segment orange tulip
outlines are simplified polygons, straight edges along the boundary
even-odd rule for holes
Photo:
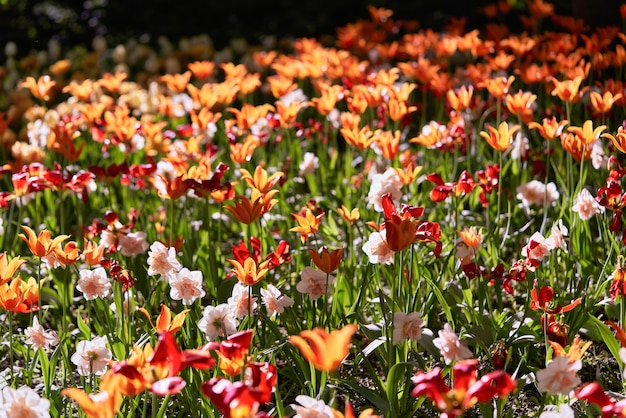
[[[483,237],[482,232],[475,227],[469,227],[457,232],[463,241],[469,248],[473,249],[477,249],[481,245]]]
[[[269,192],[272,187],[280,180],[284,173],[280,171],[275,172],[271,175],[268,175],[267,171],[261,166],[257,166],[255,170],[253,175],[248,171],[246,169],[240,168],[241,178],[249,184],[252,187],[256,189],[264,195]]]
[[[192,73],[194,77],[200,80],[205,80],[211,76],[213,72],[215,67],[215,63],[211,61],[197,61],[188,64],[187,67]]]
[[[191,310],[186,309],[175,315],[172,321],[171,309],[165,305],[161,303],[161,311],[156,320],[156,324],[152,323],[150,315],[145,308],[140,308],[139,310],[143,315],[147,317],[154,330],[158,333],[170,332],[174,335],[181,328],[187,315]]]
[[[563,127],[569,123],[569,121],[563,120],[558,123],[553,115],[551,118],[544,118],[541,124],[533,121],[528,124],[529,129],[537,129],[542,137],[543,138],[548,141],[552,141],[560,135],[563,129]]]
[[[561,136],[561,144],[564,150],[572,155],[576,161],[580,162],[584,160],[588,160],[591,156],[592,148],[591,146],[587,146],[575,135],[569,132],[564,132]]]
[[[160,77],[160,81],[164,82],[168,88],[173,94],[177,94],[183,92],[186,88],[190,80],[192,73],[188,71],[182,74],[167,74]]]
[[[616,102],[624,96],[620,93],[614,95],[609,91],[605,91],[603,95],[601,95],[595,91],[590,92],[590,99],[592,107],[594,114],[603,114],[608,113],[611,109],[615,102]]]
[[[297,336],[290,336],[288,340],[298,348],[306,360],[313,364],[316,369],[327,372],[335,371],[340,365],[349,352],[350,340],[358,327],[354,324],[350,324],[340,329],[328,333],[324,328],[318,328],[303,331]]]
[[[240,282],[246,285],[251,286],[259,282],[269,271],[269,261],[264,261],[257,265],[257,263],[252,257],[248,257],[243,263],[243,264],[236,260],[227,260],[232,264],[234,268],[233,272]]]
[[[500,152],[504,151],[510,147],[513,135],[520,129],[520,125],[514,125],[510,127],[507,122],[503,121],[497,129],[490,125],[486,125],[489,132],[480,132],[480,134],[488,143],[491,147]]]
[[[499,77],[486,79],[481,83],[480,87],[485,87],[491,96],[497,99],[501,99],[504,95],[508,94],[510,88],[515,79],[514,75],[507,78],[505,77]]]
[[[252,193],[250,198],[243,196],[236,196],[235,206],[224,206],[224,208],[230,212],[239,222],[246,224],[250,224],[255,221],[266,212],[267,212],[274,206],[278,199],[273,199],[273,196],[279,191],[275,190],[271,190],[265,195],[256,189],[252,189]]]
[[[588,120],[584,122],[583,127],[569,126],[568,131],[572,132],[577,138],[580,141],[587,146],[593,144],[599,137],[601,132],[607,128],[606,125],[599,126],[594,129],[592,120]]]
[[[358,127],[350,128],[343,128],[339,130],[341,134],[347,143],[361,150],[368,149],[375,141],[374,132],[368,127],[370,126],[366,126],[360,129]]]
[[[474,90],[471,85],[469,88],[464,85],[462,87],[455,92],[455,91],[451,89],[447,91],[446,97],[451,108],[457,111],[462,111],[468,109],[471,105]]]
[[[102,244],[99,245],[84,238],[84,243],[83,256],[86,263],[90,266],[94,266],[99,265],[103,258],[104,252],[104,245]]]
[[[23,234],[17,235],[26,243],[33,254],[39,257],[45,257],[55,250],[60,243],[71,237],[68,235],[60,235],[51,240],[50,231],[46,230],[41,231],[37,237],[33,230],[26,226],[21,226],[26,233],[28,238]]]
[[[329,274],[335,271],[338,267],[341,261],[344,249],[338,249],[330,251],[324,246],[322,249],[321,255],[315,250],[311,248],[309,250],[310,257],[314,264],[322,271]]]
[[[355,208],[351,210],[349,209],[344,205],[342,205],[341,208],[337,209],[337,212],[340,213],[344,220],[348,222],[351,226],[354,222],[360,218],[360,213],[359,208]]]
[[[50,94],[53,88],[57,83],[47,75],[39,77],[37,81],[32,77],[27,77],[20,85],[20,87],[24,87],[29,89],[35,98],[41,100],[46,101],[50,100]]]
[[[100,384],[100,391],[95,394],[88,394],[82,390],[77,388],[66,388],[60,394],[71,398],[76,401],[88,418],[114,418],[122,403],[121,384],[125,377],[119,374],[107,374],[103,378]]]
[[[576,103],[579,99],[579,91],[580,85],[583,80],[583,76],[578,76],[573,79],[568,79],[563,81],[559,81],[553,78],[554,87],[551,92],[551,95],[559,97],[562,101],[570,103]]]
[[[14,257],[9,263],[7,260],[7,256],[6,252],[1,254],[0,255],[0,285],[4,285],[10,281],[15,273],[26,261],[22,260],[18,257]]]
[[[626,132],[622,126],[620,126],[615,136],[607,133],[601,135],[601,137],[611,139],[615,147],[622,153],[626,153]]]
[[[510,94],[506,95],[505,99],[507,108],[511,113],[517,115],[525,124],[531,121],[533,117],[533,113],[532,104],[536,101],[537,96],[529,92],[522,92],[521,90],[517,93],[512,95]]]
[[[11,283],[0,286],[0,306],[3,310],[19,313],[27,313],[38,309],[36,305],[37,305],[39,295],[36,281],[33,277],[29,278],[27,282],[22,281],[18,275]]]
[[[309,235],[314,234],[318,231],[321,219],[324,215],[324,212],[316,217],[308,207],[303,212],[299,213],[293,213],[292,215],[299,225],[296,227],[290,229],[291,232],[296,232],[300,233],[302,242],[305,242]]]
[[[66,266],[73,264],[79,259],[80,255],[80,250],[77,246],[76,242],[72,241],[63,246],[59,245],[53,250],[53,254],[56,259],[62,264]]]

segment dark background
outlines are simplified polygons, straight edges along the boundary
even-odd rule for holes
[[[337,27],[368,17],[367,4],[393,9],[394,19],[419,20],[421,27],[440,29],[449,16],[467,16],[469,28],[479,27],[483,23],[479,8],[494,1],[486,0],[262,0],[75,0],[0,0],[0,48],[8,41],[15,41],[21,54],[34,50],[45,49],[49,38],[55,38],[65,46],[84,44],[88,48],[95,34],[108,36],[111,43],[122,42],[130,37],[140,37],[144,40],[153,41],[161,34],[173,39],[206,33],[212,38],[217,49],[224,47],[232,38],[241,37],[254,44],[258,44],[263,35],[306,37],[317,37],[323,34],[334,35]],[[604,9],[608,4],[619,0],[599,0],[603,7],[598,8],[598,1],[584,0],[552,0],[559,14],[570,14],[576,9],[575,2],[588,2],[595,9]],[[525,0],[516,0],[515,4],[520,10],[524,9]]]

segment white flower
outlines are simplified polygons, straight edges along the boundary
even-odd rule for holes
[[[546,405],[543,412],[540,414],[539,418],[575,418],[575,414],[573,409],[569,405],[565,404],[561,404],[557,405]]]
[[[17,390],[10,387],[4,387],[0,393],[0,418],[49,418],[50,401],[41,397],[32,389],[28,387],[21,387]]]
[[[52,346],[56,346],[59,341],[56,331],[46,331],[39,323],[37,316],[34,316],[32,326],[26,328],[25,333],[28,338],[25,342],[26,344],[30,345],[35,349],[43,349],[45,350]]]
[[[169,273],[178,271],[182,268],[182,264],[176,259],[176,250],[172,247],[167,248],[163,243],[156,241],[150,246],[150,250],[148,253],[147,263],[149,267],[148,271],[148,275],[158,275],[165,276]]]
[[[570,363],[569,357],[563,356],[556,356],[550,361],[545,369],[540,370],[536,372],[537,382],[537,387],[540,392],[546,392],[550,394],[568,394],[582,382],[576,375],[577,371],[581,369],[582,365],[581,359]]]
[[[120,236],[118,242],[118,250],[125,256],[132,257],[136,255],[145,253],[149,246],[146,240],[147,234],[144,232],[130,232],[130,233]]]
[[[334,416],[332,409],[322,401],[303,395],[297,395],[296,400],[300,405],[292,404],[290,405],[296,412],[293,418],[333,418]]]
[[[91,340],[83,340],[78,343],[76,351],[71,358],[72,363],[76,365],[78,373],[83,376],[94,374],[98,376],[104,374],[107,366],[112,357],[112,352],[105,346],[108,343],[107,336],[96,337]]]
[[[605,208],[599,204],[587,189],[582,189],[580,193],[575,197],[574,203],[572,207],[572,211],[578,213],[581,220],[586,221],[590,219],[597,214],[604,213]]]
[[[331,290],[331,285],[335,282],[335,277],[320,270],[308,266],[303,269],[301,276],[301,281],[297,283],[296,288],[300,293],[307,294],[311,300],[315,300]]]
[[[607,167],[608,158],[605,152],[602,144],[602,140],[598,139],[591,145],[591,154],[590,158],[593,166],[595,170],[599,170]]]
[[[443,329],[438,332],[438,338],[433,339],[433,343],[440,351],[445,360],[446,364],[453,363],[451,362],[470,358],[472,357],[472,353],[467,347],[464,342],[460,340],[456,333],[452,329],[449,323],[446,323]]]
[[[319,158],[315,154],[310,152],[306,152],[303,157],[303,160],[299,166],[299,171],[301,175],[312,174],[318,168],[319,164]]]
[[[255,311],[257,307],[257,298],[253,296],[250,303],[249,294],[250,288],[238,282],[233,286],[231,297],[228,298],[227,302],[235,317],[239,319],[244,317]]]
[[[382,203],[382,196],[385,194],[390,193],[393,201],[397,204],[400,200],[402,196],[401,188],[403,184],[399,176],[393,168],[388,168],[384,173],[372,175],[371,184],[367,199],[370,206],[374,206],[375,211],[379,212],[383,212]]]
[[[237,328],[238,322],[229,306],[225,303],[214,307],[212,306],[207,306],[203,312],[203,316],[198,323],[198,327],[204,332],[210,341],[214,340],[217,336],[225,337],[236,332]]]
[[[83,293],[84,298],[87,300],[93,300],[97,298],[105,298],[109,293],[111,286],[111,279],[107,276],[105,268],[99,267],[93,270],[83,269],[79,272],[80,277],[75,288]]]
[[[516,188],[517,196],[516,194],[517,199],[522,201],[522,205],[527,211],[531,205],[543,205],[545,200],[549,206],[556,203],[554,202],[561,196],[557,190],[555,183],[551,182],[546,185],[542,182],[537,180],[533,180],[527,183],[522,184]]]
[[[393,319],[393,332],[392,343],[397,344],[405,339],[418,340],[422,337],[422,329],[424,322],[417,311],[408,314],[400,312],[395,312]]]
[[[371,264],[393,264],[393,252],[386,243],[386,228],[381,230],[372,232],[369,237],[367,242],[363,245],[362,249],[367,255]]]
[[[170,297],[174,300],[182,300],[184,305],[191,305],[196,299],[201,298],[206,294],[202,287],[203,279],[202,271],[191,271],[187,268],[183,268],[178,272],[171,273],[167,276],[170,287]]]
[[[269,316],[282,313],[285,307],[289,307],[293,305],[294,301],[286,295],[281,295],[281,292],[274,286],[270,284],[266,289],[260,289],[263,304],[264,304],[267,310]]]

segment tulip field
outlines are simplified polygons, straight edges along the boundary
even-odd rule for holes
[[[557,14],[550,3],[534,0],[514,6],[504,0],[482,9],[487,24],[479,29],[466,28],[465,19],[451,19],[445,29],[434,31],[383,8],[369,7],[369,16],[338,28],[331,37],[268,40],[261,46],[239,42],[217,51],[206,35],[148,45],[132,39],[118,45],[97,37],[88,49],[51,43],[42,51],[19,51],[14,43],[5,44],[0,79],[0,418],[47,417],[405,418],[410,417],[626,417],[626,228],[623,219],[626,197],[626,35],[621,27],[588,28],[582,21]],[[515,13],[525,31],[515,33],[499,21]]]

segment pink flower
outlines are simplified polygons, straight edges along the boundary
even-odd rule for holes
[[[537,387],[540,392],[546,392],[550,394],[562,394],[566,395],[580,384],[581,380],[576,375],[577,371],[581,369],[583,363],[579,360],[570,363],[570,358],[565,356],[556,356],[550,361],[545,369],[540,370],[536,373],[537,381]]]
[[[560,197],[560,195],[556,188],[556,185],[552,182],[548,183],[547,186],[542,182],[537,180],[534,180],[518,186],[516,190],[518,199],[522,201],[522,205],[527,211],[531,205],[543,205],[545,199],[549,205],[554,204],[556,200]]]
[[[4,387],[0,393],[0,418],[50,418],[50,401],[41,397],[32,389],[28,387],[21,387],[17,390],[10,387]]]
[[[364,245],[362,249],[368,256],[370,264],[393,264],[393,256],[394,252],[390,249],[386,242],[386,229],[382,229],[381,231],[375,231],[371,233],[368,240]]]
[[[321,400],[317,400],[313,398],[303,395],[297,395],[296,400],[299,405],[295,404],[291,404],[291,407],[296,411],[296,415],[292,418],[333,418],[334,416],[332,409]]]
[[[257,307],[257,298],[253,296],[250,303],[249,294],[249,287],[237,282],[232,289],[232,296],[227,301],[228,304],[236,319],[239,319],[244,317],[255,311]]]
[[[551,227],[551,234],[549,238],[548,237],[549,245],[553,248],[551,249],[558,248],[562,248],[567,254],[567,245],[565,241],[564,237],[568,235],[568,229],[563,224],[561,218]]]
[[[301,281],[297,283],[296,288],[299,292],[307,294],[311,300],[315,300],[330,291],[331,285],[335,282],[335,277],[320,270],[315,269],[311,267],[305,267],[302,272],[301,277]]]
[[[590,219],[594,216],[598,214],[604,213],[605,208],[599,204],[587,189],[582,189],[580,193],[575,197],[574,203],[572,207],[572,211],[578,213],[581,220],[586,221]]]
[[[422,330],[424,323],[418,312],[413,312],[408,314],[400,312],[395,312],[393,319],[393,332],[392,343],[397,344],[405,339],[418,340],[422,337]]]
[[[42,349],[46,350],[52,346],[56,346],[59,341],[56,331],[46,331],[39,323],[37,316],[34,316],[32,326],[26,328],[25,333],[28,338],[24,343],[31,345],[35,349]]]
[[[165,276],[169,273],[179,271],[182,267],[181,263],[176,258],[176,250],[172,247],[168,248],[162,243],[157,241],[152,244],[148,253],[148,258],[147,263],[149,267],[148,271],[148,275],[158,275]]]
[[[201,298],[206,295],[202,287],[203,279],[202,271],[191,271],[186,268],[184,268],[178,272],[172,272],[167,276],[170,287],[170,297],[174,300],[182,300],[184,305],[192,305],[196,299]]]
[[[383,174],[374,174],[371,179],[371,184],[367,199],[370,206],[374,206],[375,211],[379,212],[383,212],[382,201],[382,196],[385,194],[390,193],[393,201],[397,204],[400,200],[402,196],[401,188],[403,184],[399,176],[393,168],[388,168]]]
[[[553,242],[544,238],[539,232],[535,232],[531,237],[527,245],[523,247],[521,252],[523,256],[532,259],[537,260],[541,260],[548,255],[553,247]]]
[[[112,353],[106,346],[108,340],[106,336],[102,337],[96,337],[91,340],[84,340],[79,342],[77,346],[76,352],[72,355],[71,360],[77,367],[78,373],[83,376],[87,376],[93,374],[99,376],[105,373],[107,365],[112,358]]]
[[[264,304],[267,310],[269,316],[283,313],[285,307],[289,307],[293,305],[294,301],[286,295],[282,295],[280,291],[276,287],[272,285],[268,285],[267,289],[260,289],[263,304]]]
[[[438,332],[438,338],[433,339],[433,343],[440,351],[445,360],[446,364],[461,360],[472,358],[472,352],[467,347],[464,342],[460,340],[456,333],[452,329],[449,323],[446,323],[443,329]]]
[[[83,269],[79,272],[80,277],[75,288],[83,293],[84,298],[87,300],[93,300],[97,298],[105,298],[109,293],[111,286],[111,279],[107,276],[106,269],[99,267],[93,270]]]
[[[299,171],[301,175],[306,175],[314,173],[317,169],[319,165],[319,158],[315,154],[310,152],[306,152],[303,157],[303,161],[299,166]]]
[[[149,246],[146,240],[147,234],[144,232],[130,232],[130,233],[120,236],[118,240],[118,250],[125,256],[132,257],[141,254],[145,253]]]

